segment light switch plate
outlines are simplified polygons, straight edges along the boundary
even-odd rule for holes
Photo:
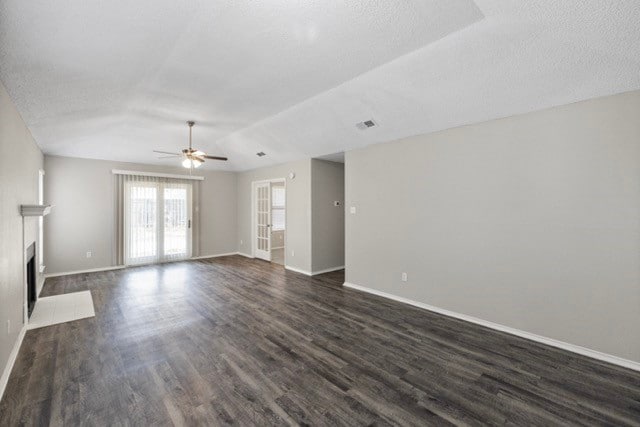
[[[356,214],[356,207],[352,207],[354,206],[350,207],[350,213],[352,214]]]

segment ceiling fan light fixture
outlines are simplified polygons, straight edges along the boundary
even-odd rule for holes
[[[205,152],[192,148],[192,129],[195,124],[196,123],[192,121],[187,122],[189,129],[189,146],[181,151],[181,153],[176,153],[154,150],[155,153],[168,155],[170,157],[182,157],[182,161],[181,163],[184,168],[190,169],[199,167],[204,163],[205,159],[227,161],[228,157],[218,156],[208,156]]]
[[[188,157],[182,161],[182,166],[189,169],[193,167],[193,168],[197,168],[201,166],[203,162],[202,160],[196,158]]]

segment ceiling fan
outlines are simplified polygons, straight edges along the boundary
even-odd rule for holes
[[[228,157],[210,156],[199,150],[192,148],[192,129],[195,124],[195,121],[188,121],[187,123],[189,127],[189,147],[182,150],[182,153],[175,153],[153,150],[156,153],[162,154],[166,155],[158,158],[164,158],[183,157],[182,166],[189,169],[196,168],[202,165],[206,159],[228,161]]]

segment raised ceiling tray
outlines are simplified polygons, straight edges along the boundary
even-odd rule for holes
[[[50,213],[51,205],[21,205],[21,214],[24,218],[24,216],[44,216]]]

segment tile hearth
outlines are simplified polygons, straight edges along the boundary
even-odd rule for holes
[[[90,291],[83,291],[71,293],[39,298],[36,303],[34,310],[29,320],[28,325],[29,330],[52,325],[96,316],[95,314],[92,297]]]

